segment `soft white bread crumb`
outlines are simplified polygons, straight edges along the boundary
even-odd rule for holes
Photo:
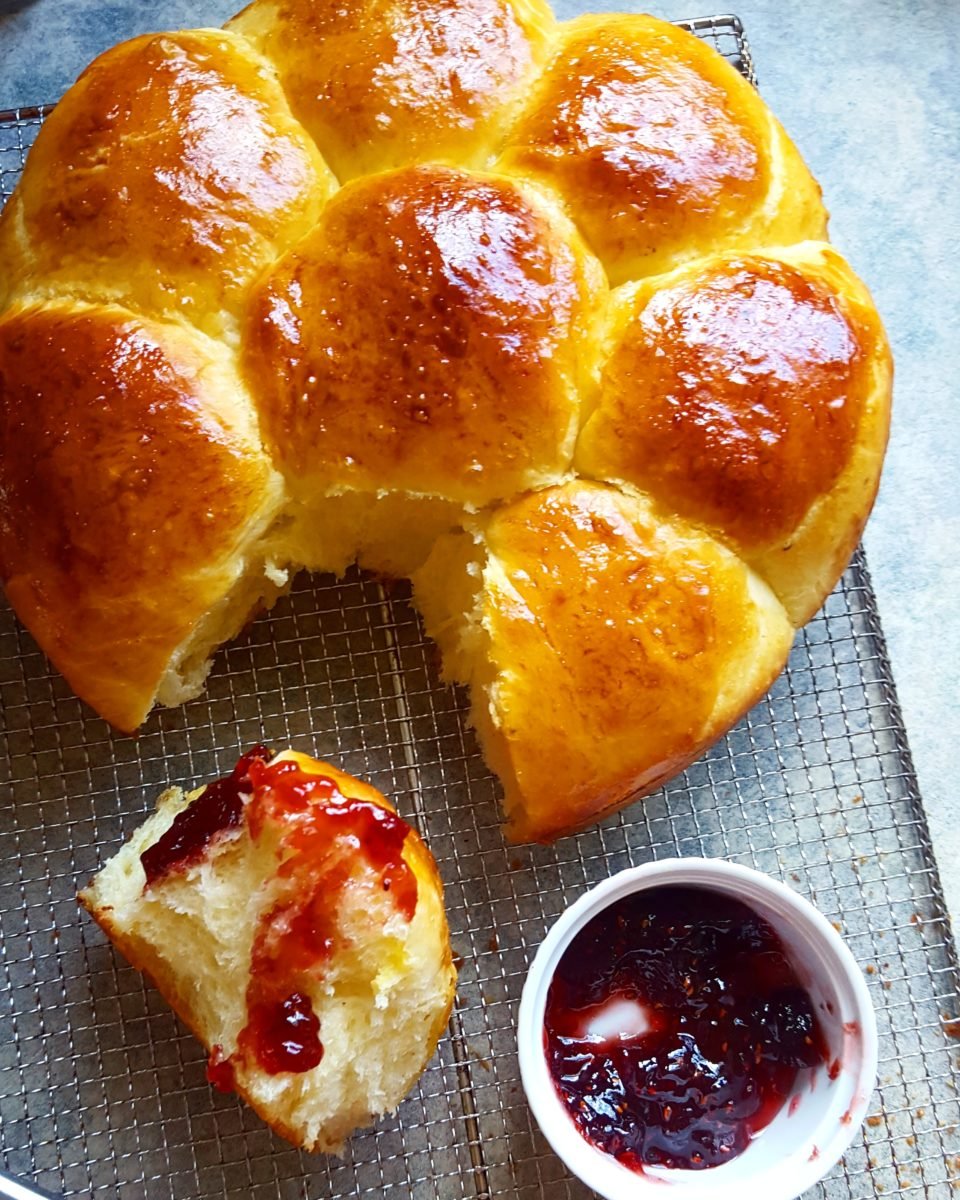
[[[319,1022],[324,1056],[311,1071],[270,1074],[243,1053],[232,1059],[236,1089],[278,1133],[308,1150],[338,1151],[352,1131],[397,1106],[423,1070],[448,1019],[455,985],[441,883],[431,854],[412,829],[403,844],[403,857],[417,880],[417,903],[410,922],[397,908],[374,868],[359,854],[348,886],[335,893],[337,938],[333,953],[317,970],[307,993]],[[148,887],[140,855],[167,831],[178,813],[202,793],[169,789],[161,795],[156,811],[80,895],[81,901],[132,965],[148,973],[177,1013],[218,1059],[233,1055],[246,1022],[252,948],[260,920],[277,902],[279,861],[289,862],[289,851],[279,850],[283,828],[269,821],[255,841],[246,822],[212,840],[200,860],[165,875]],[[287,751],[304,771],[333,778],[342,794],[392,808],[377,791],[335,768]]]

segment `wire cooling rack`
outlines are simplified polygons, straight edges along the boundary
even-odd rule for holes
[[[508,1200],[587,1197],[533,1127],[521,1090],[514,1041],[519,996],[527,964],[549,925],[587,886],[630,864],[676,855],[715,855],[758,867],[806,894],[842,931],[866,974],[880,1024],[879,1087],[866,1124],[842,1163],[810,1195],[837,1200],[891,1194],[952,1197],[960,1179],[957,977],[949,927],[866,566],[859,553],[821,613],[799,636],[788,666],[767,697],[700,761],[660,792],[596,828],[550,848],[508,847],[500,837],[495,786],[465,725],[465,696],[439,684],[436,652],[424,638],[405,585],[385,586],[367,577],[302,579],[291,595],[219,656],[204,697],[154,716],[139,739],[116,736],[71,694],[6,608],[0,608],[0,784],[14,796],[0,807],[0,1139],[4,1169],[67,1196],[192,1200],[220,1197],[296,1200],[351,1196]],[[205,1084],[203,1052],[146,982],[113,953],[98,930],[79,914],[74,893],[134,828],[167,782],[194,784],[231,769],[239,751],[262,739],[328,756],[375,782],[426,835],[444,877],[453,944],[462,961],[455,1012],[435,1059],[398,1113],[352,1139],[344,1159],[305,1156],[274,1137],[247,1108]],[[0,193],[9,195],[46,110],[0,115]],[[749,51],[734,17],[689,23],[752,79]]]

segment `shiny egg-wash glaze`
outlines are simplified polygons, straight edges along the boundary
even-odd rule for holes
[[[252,294],[245,367],[260,401],[265,439],[294,491],[309,493],[332,483],[351,489],[401,489],[439,493],[479,506],[544,482],[559,481],[568,470],[579,414],[578,375],[590,350],[590,320],[606,286],[594,260],[576,249],[567,220],[513,181],[446,168],[407,169],[347,185],[328,206],[314,232],[262,279]],[[342,448],[352,442],[357,449],[346,459]]]
[[[599,404],[583,429],[576,453],[582,473],[636,488],[728,543],[772,585],[796,626],[809,620],[844,564],[869,509],[863,505],[859,522],[837,499],[844,494],[870,497],[877,480],[889,413],[883,381],[889,367],[883,331],[867,294],[838,254],[823,244],[805,243],[770,257],[718,254],[707,267],[697,262],[663,277],[618,289],[610,311],[611,352],[604,365]],[[834,557],[823,552],[833,542]]]
[[[512,837],[548,839],[593,821],[681,770],[761,696],[786,661],[792,631],[820,605],[853,549],[875,494],[887,431],[891,370],[884,334],[866,291],[824,237],[826,217],[815,181],[752,87],[699,40],[650,17],[611,15],[560,23],[536,0],[372,0],[347,8],[326,0],[256,0],[228,29],[141,37],[100,57],[46,122],[0,225],[0,573],[15,609],[77,691],[122,730],[137,728],[154,702],[178,703],[201,690],[211,652],[284,589],[298,567],[340,571],[350,562],[415,579],[416,600],[444,653],[445,675],[471,683],[473,721],[504,787]],[[116,341],[142,328],[160,377],[184,376],[178,400],[158,415],[139,360],[76,344],[77,321]],[[143,486],[110,503],[132,448]],[[68,407],[73,376],[90,381],[96,404]],[[26,373],[30,353],[67,366]],[[86,478],[79,463],[92,453],[100,478]]]
[[[647,792],[689,764],[724,726],[729,710],[717,705],[724,693],[760,693],[770,686],[790,645],[794,631],[777,601],[724,546],[690,526],[660,518],[648,503],[602,485],[579,482],[542,490],[498,510],[475,526],[485,557],[480,578],[479,619],[489,640],[484,665],[496,675],[494,698],[503,719],[495,726],[492,711],[475,706],[474,715],[489,762],[507,784],[505,802],[509,835],[518,840],[548,840],[619,807],[625,796]],[[457,564],[456,549],[469,535],[446,537],[415,582],[429,594]],[[446,655],[448,632],[427,603],[427,627],[436,629]],[[484,680],[470,674],[470,664],[459,676],[481,694]]]
[[[511,103],[526,94],[549,50],[554,16],[544,0],[362,0],[349,4],[285,0],[252,4],[228,24],[278,66],[291,107],[341,181],[421,161],[452,161],[482,168],[504,136]]]
[[[0,323],[0,485],[3,495],[0,536],[7,597],[69,679],[83,679],[90,700],[122,724],[136,724],[143,716],[143,698],[153,692],[177,642],[237,582],[237,549],[268,525],[281,505],[280,482],[263,451],[249,409],[236,401],[240,384],[229,356],[218,345],[209,349],[179,327],[141,320],[119,306],[46,305],[10,311]],[[14,510],[31,515],[26,526],[8,520]],[[184,503],[185,479],[197,503]]]
[[[865,352],[832,292],[779,263],[733,259],[708,273],[657,291],[636,306],[625,336],[605,366],[602,412],[585,431],[584,447],[603,427],[609,466],[703,524],[722,529],[744,549],[789,535],[815,498],[831,487],[850,454],[866,392]],[[775,342],[768,336],[771,326],[785,331]]]
[[[240,38],[224,32],[139,37],[107,52],[92,64],[46,121],[21,186],[5,214],[6,279],[18,278],[34,298],[54,299],[64,295],[93,302],[116,300],[145,315],[183,320],[214,336],[232,335],[250,283],[283,248],[312,228],[337,182],[304,130],[290,116],[277,78]]]

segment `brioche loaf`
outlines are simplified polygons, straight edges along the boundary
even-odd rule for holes
[[[351,1131],[397,1106],[425,1067],[449,1018],[455,983],[441,884],[433,858],[422,841],[375,789],[329,765],[290,750],[270,758],[260,747],[242,759],[231,777],[186,795],[177,787],[163,793],[153,814],[81,894],[80,899],[129,962],[150,975],[166,999],[208,1049],[208,1077],[223,1090],[236,1090],[280,1135],[309,1150],[337,1151]]]
[[[591,821],[623,803],[623,797],[648,791],[680,770],[766,690],[781,669],[794,629],[770,589],[737,557],[711,537],[677,519],[657,517],[650,502],[602,485],[580,481],[533,493],[475,521],[470,532],[445,535],[414,579],[428,628],[440,644],[449,672],[472,687],[472,716],[488,758],[504,785],[508,831],[516,840],[551,839]],[[449,594],[465,578],[476,582],[472,598]]]
[[[513,835],[549,839],[624,803],[693,759],[758,697],[786,660],[790,636],[821,604],[854,547],[875,495],[888,427],[892,363],[869,294],[828,243],[819,187],[751,85],[697,38],[651,17],[611,14],[558,23],[537,0],[256,0],[226,28],[141,37],[98,58],[47,119],[0,225],[0,575],[15,610],[78,693],[121,730],[135,730],[155,703],[177,703],[200,690],[211,652],[282,591],[297,568],[341,572],[350,562],[415,580],[416,598],[444,651],[446,676],[470,682],[483,749],[504,780]]]

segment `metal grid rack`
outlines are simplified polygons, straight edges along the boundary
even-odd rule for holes
[[[957,973],[950,931],[865,563],[859,553],[822,612],[799,636],[787,669],[764,700],[698,763],[654,796],[592,830],[548,848],[505,846],[499,828],[495,785],[465,724],[464,695],[439,684],[437,662],[402,585],[388,587],[354,572],[344,581],[302,579],[292,595],[219,656],[205,695],[181,709],[159,712],[137,740],[115,735],[71,694],[6,608],[0,609],[0,787],[14,795],[0,809],[0,1146],[5,1170],[69,1196],[315,1200],[329,1196],[571,1198],[586,1196],[534,1129],[520,1086],[514,1039],[519,994],[528,962],[552,920],[590,884],[627,865],[679,854],[714,854],[764,869],[809,897],[842,931],[866,973],[881,1029],[879,1088],[866,1124],[841,1165],[809,1195],[836,1200],[898,1194],[946,1200],[960,1184],[960,1101],[957,1094]],[[315,751],[374,781],[426,835],[444,877],[453,944],[462,961],[455,1015],[431,1065],[396,1115],[352,1139],[344,1159],[305,1156],[278,1139],[233,1097],[218,1095],[205,1083],[203,1051],[144,980],[113,953],[98,930],[78,913],[74,891],[137,825],[165,783],[202,781],[231,768],[240,749],[262,739]],[[46,110],[0,115],[0,195],[8,197]],[[749,51],[734,17],[689,23],[752,78]]]

